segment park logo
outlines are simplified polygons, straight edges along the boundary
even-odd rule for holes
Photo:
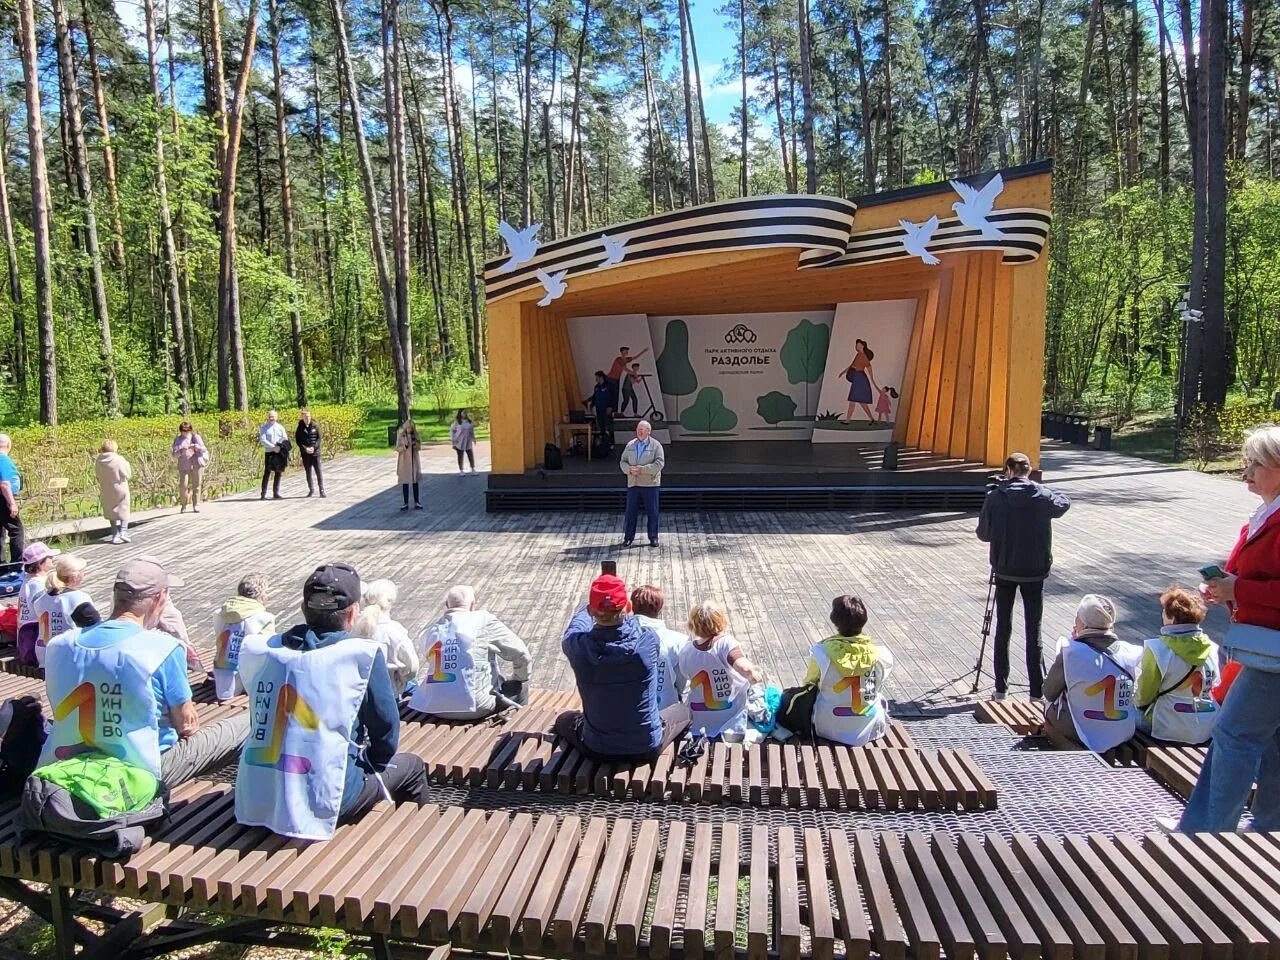
[[[739,323],[724,334],[724,339],[727,344],[744,343],[755,343],[757,339],[756,333],[750,328],[744,324]]]

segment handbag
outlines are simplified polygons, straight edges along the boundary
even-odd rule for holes
[[[854,383],[855,375],[856,371],[851,367],[845,371],[844,378],[850,383]]]
[[[1246,666],[1268,672],[1280,672],[1280,631],[1257,625],[1232,622],[1223,640],[1222,647],[1231,660],[1237,661]]]

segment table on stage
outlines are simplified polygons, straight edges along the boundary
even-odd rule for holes
[[[566,446],[565,439],[571,444],[573,436],[580,433],[585,433],[587,441],[587,461],[592,460],[592,441],[594,429],[592,423],[589,421],[584,423],[560,422],[555,425],[555,433],[557,444],[564,451]]]

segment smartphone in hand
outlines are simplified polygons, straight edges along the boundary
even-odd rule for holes
[[[1205,581],[1217,579],[1225,579],[1227,575],[1225,571],[1217,564],[1212,564],[1199,569],[1199,574]]]

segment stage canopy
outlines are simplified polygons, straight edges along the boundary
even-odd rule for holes
[[[624,367],[611,342],[630,344],[651,390],[640,389],[640,410],[657,405],[681,439],[760,439],[773,429],[781,439],[845,440],[844,430],[857,432],[857,439],[888,439],[955,459],[997,465],[1014,448],[1039,458],[1051,169],[1046,162],[850,200],[808,195],[749,197],[685,208],[537,245],[534,234],[504,227],[509,253],[487,264],[486,274],[493,473],[518,474],[535,466],[568,411],[581,409],[584,379],[594,367],[615,375]],[[869,344],[878,355],[873,371],[864,351]]]

